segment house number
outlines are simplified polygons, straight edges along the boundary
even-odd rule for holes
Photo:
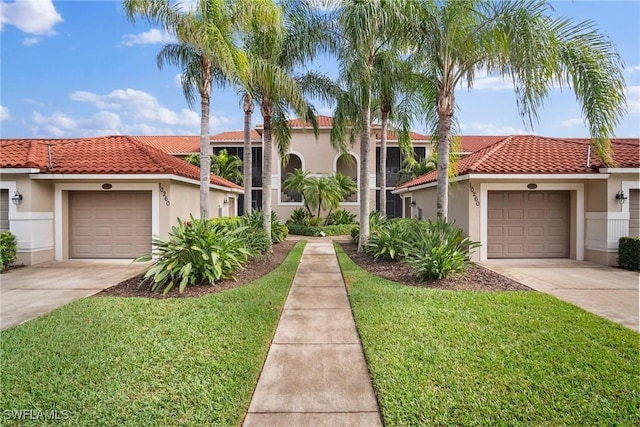
[[[170,206],[170,202],[165,189],[160,184],[159,189],[162,194],[165,201],[166,206]]]
[[[474,199],[475,203],[475,204],[478,208],[480,206],[480,202],[476,192],[474,188],[470,183],[469,186],[469,187]]]

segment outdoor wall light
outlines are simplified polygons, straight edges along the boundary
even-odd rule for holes
[[[414,207],[416,206],[416,202],[417,201],[413,200],[410,202],[410,206],[414,206]]]
[[[228,205],[229,203],[228,197],[227,199],[226,197],[223,201],[224,206],[225,205]]]
[[[18,205],[22,202],[23,198],[22,194],[20,193],[16,190],[14,193],[13,197],[11,198],[12,202],[16,205]]]
[[[624,204],[625,202],[628,198],[624,193],[622,190],[621,190],[616,193],[616,199],[620,204]]]

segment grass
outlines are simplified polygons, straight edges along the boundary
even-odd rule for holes
[[[348,289],[353,310],[386,426],[445,425],[563,426],[607,425],[640,426],[639,337],[637,333],[545,294],[534,292],[455,292],[403,286],[371,275],[354,264],[338,246],[338,256]]]
[[[202,297],[159,300],[152,299],[104,297],[83,299],[63,307],[47,315],[3,332],[1,338],[0,406],[4,425],[25,425],[30,420],[15,420],[7,411],[29,410],[27,417],[50,414],[57,409],[59,417],[66,417],[65,425],[135,425],[139,426],[178,425],[239,425],[249,403],[305,243],[300,241],[276,270],[249,285]],[[34,424],[43,425],[41,419]]]

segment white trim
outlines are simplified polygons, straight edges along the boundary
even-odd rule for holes
[[[39,174],[28,176],[32,179],[51,180],[94,180],[113,181],[134,180],[143,183],[147,181],[170,180],[176,181],[198,186],[200,185],[200,181],[172,174]],[[228,192],[232,192],[242,194],[244,190],[210,183],[208,188]]]
[[[487,246],[488,238],[487,234],[488,202],[488,191],[572,191],[576,191],[576,229],[575,244],[576,260],[580,261],[584,260],[585,238],[585,210],[584,183],[544,183],[538,184],[537,190],[531,190],[527,189],[527,183],[480,183],[480,240],[483,244],[480,248],[480,261],[487,261]]]
[[[111,190],[105,190],[101,188],[102,183],[56,183],[54,193],[54,231],[55,253],[55,260],[59,261],[63,260],[63,213],[62,192],[65,191],[151,191],[152,195],[151,205],[152,215],[152,235],[160,235],[160,227],[159,208],[160,204],[159,183],[113,183]]]
[[[621,212],[614,212],[611,211],[607,212],[585,212],[585,219],[610,220],[620,220],[629,219],[629,213]]]
[[[1,168],[0,166],[0,174],[24,174],[39,173],[41,169],[35,168]]]
[[[608,174],[601,173],[599,174],[466,174],[450,178],[449,182],[456,182],[471,179],[492,180],[498,181],[523,180],[531,180],[540,181],[572,179],[577,179],[581,180],[586,179],[608,179],[610,175]],[[433,181],[428,183],[406,187],[391,192],[394,194],[399,194],[410,191],[414,191],[437,186],[437,181]]]
[[[630,174],[640,174],[640,168],[602,168],[598,170],[602,173],[611,173]]]
[[[17,190],[16,181],[4,181],[0,180],[0,189],[4,189],[8,190],[9,204],[8,218],[9,222],[9,227],[11,227],[11,220],[18,217],[17,207],[11,200],[12,197]]]

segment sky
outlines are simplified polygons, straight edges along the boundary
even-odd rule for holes
[[[164,44],[172,39],[169,35],[141,20],[131,23],[123,12],[121,1],[103,1],[1,0],[0,7],[0,138],[71,138],[110,135],[199,135],[199,105],[189,108],[183,96],[179,81],[179,68],[170,67],[159,70],[156,64],[156,55]],[[511,83],[501,78],[479,74],[471,91],[463,86],[456,91],[458,121],[463,135],[502,135],[526,133],[552,137],[588,137],[589,133],[574,95],[570,89],[552,89],[544,104],[539,120],[532,129],[526,126],[517,111]],[[627,92],[627,112],[615,132],[616,137],[640,137],[640,0],[598,1],[553,1],[554,13],[578,21],[590,19],[614,42],[624,61]],[[243,116],[239,96],[233,88],[215,88],[212,96],[210,131],[212,135],[223,131],[243,129]],[[335,73],[337,66],[331,58],[317,63],[321,71]],[[319,114],[332,115],[331,106],[317,104]],[[426,133],[424,125],[417,121],[414,131]],[[254,126],[263,122],[256,111],[253,118]]]

